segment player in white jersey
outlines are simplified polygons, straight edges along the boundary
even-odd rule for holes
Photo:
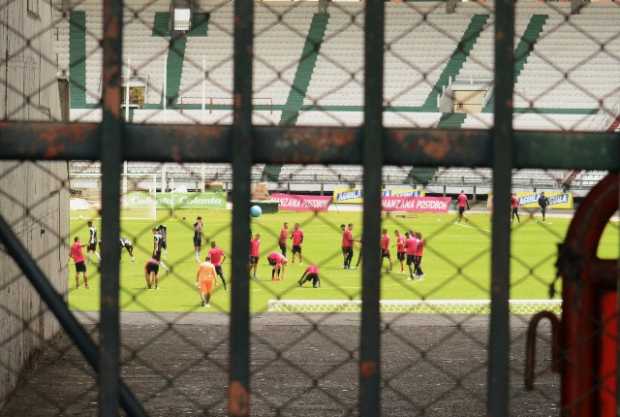
[[[89,220],[87,223],[89,232],[89,237],[87,243],[87,255],[88,257],[92,252],[95,256],[99,262],[101,258],[100,255],[97,251],[97,246],[98,242],[97,235],[97,230],[92,221]]]

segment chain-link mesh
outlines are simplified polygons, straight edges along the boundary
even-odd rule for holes
[[[363,168],[357,165],[285,164],[255,164],[252,168],[251,240],[249,257],[251,330],[251,415],[358,415],[361,299]],[[173,154],[167,162],[124,162],[121,185],[121,283],[122,377],[150,415],[224,415],[229,411],[229,326],[232,247],[232,166],[228,163],[189,163],[193,155]],[[383,166],[381,310],[382,414],[387,415],[472,416],[486,413],[491,281],[493,171],[488,167],[432,166]],[[492,129],[495,104],[494,73],[504,67],[493,63],[495,8],[493,2],[385,2],[384,125],[390,128]],[[253,61],[253,124],[260,126],[361,126],[364,114],[364,1],[261,1],[255,3]],[[147,124],[231,125],[233,113],[233,2],[220,0],[174,1],[133,0],[124,2],[122,90],[122,116],[132,127]],[[615,132],[620,127],[620,8],[617,2],[570,3],[524,1],[516,3],[513,121],[515,130]],[[556,280],[557,245],[563,241],[576,208],[607,171],[519,169],[512,173],[510,304],[510,407],[512,415],[543,416],[560,414],[560,377],[556,375],[552,326],[540,325],[532,391],[521,383],[533,366],[526,358],[529,319],[543,310],[562,315],[562,283]],[[0,108],[4,121],[102,122],[102,1],[7,0],[0,5]],[[102,175],[99,161],[37,162],[0,162],[0,212],[97,344],[100,298]],[[96,415],[98,406],[96,376],[7,254],[2,253],[0,287],[0,403],[0,416]],[[617,259],[618,217],[611,218],[598,249],[600,258]],[[427,152],[441,160],[446,144],[430,143]],[[318,147],[330,148],[329,138],[317,138]],[[597,337],[610,329],[597,323]]]

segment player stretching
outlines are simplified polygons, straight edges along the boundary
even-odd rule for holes
[[[511,198],[511,222],[513,222],[516,216],[518,223],[520,223],[520,219],[519,214],[518,212],[520,203],[518,198],[516,194],[512,193]]]
[[[302,262],[302,245],[304,237],[303,231],[300,228],[299,223],[296,223],[290,237],[292,241],[292,263],[294,263],[295,255],[298,254],[300,265]]]
[[[302,275],[298,282],[299,286],[303,286],[305,282],[312,282],[313,289],[314,288],[320,287],[320,283],[319,270],[318,266],[314,265],[315,264],[310,264]]]
[[[540,208],[542,216],[542,221],[545,222],[546,220],[546,210],[549,204],[549,200],[548,199],[545,195],[542,191],[538,199],[538,204]]]
[[[146,262],[145,267],[145,278],[147,289],[159,289],[158,284],[158,275],[160,263],[160,253],[154,253],[152,257]]]
[[[84,255],[82,249],[86,245],[82,245],[78,237],[76,236],[72,245],[70,249],[70,253],[69,257],[74,261],[76,273],[75,278],[76,284],[76,288],[79,288],[80,284],[79,278],[81,273],[83,278],[85,288],[88,289],[87,272]]]
[[[124,248],[127,251],[131,258],[131,262],[135,262],[135,258],[133,252],[134,248],[132,242],[128,239],[122,237],[120,238],[120,242],[121,256]]]
[[[400,272],[404,272],[404,263],[406,255],[405,246],[405,237],[397,230],[395,230],[396,243],[397,253],[397,258],[400,264]]]
[[[193,243],[195,251],[195,259],[197,263],[200,263],[200,255],[202,243],[202,238],[203,224],[202,217],[198,216],[193,226],[194,233],[193,238]]]
[[[424,250],[424,246],[425,242],[424,241],[421,233],[417,232],[415,234],[417,241],[416,253],[415,258],[415,268],[416,276],[421,280],[423,280],[424,276],[421,266]]]
[[[272,252],[268,257],[268,262],[272,267],[272,281],[279,281],[284,279],[285,266],[288,262],[286,258],[277,252]]]
[[[200,263],[198,268],[196,278],[196,284],[199,289],[203,307],[209,307],[210,300],[216,283],[216,273],[215,266],[211,263],[211,259],[208,255],[204,262]]]
[[[226,257],[222,249],[217,246],[215,241],[211,241],[211,248],[208,253],[209,259],[210,257],[211,262],[214,266],[217,274],[220,278],[223,284],[224,290],[228,289],[227,288],[226,280],[225,280],[222,269],[222,265]]]
[[[250,240],[250,246],[249,271],[254,279],[256,279],[257,270],[258,262],[260,254],[260,234],[257,233],[254,238]]]
[[[93,224],[91,220],[87,222],[89,233],[89,237],[87,247],[87,257],[91,252],[95,255],[98,261],[102,260],[101,259],[100,254],[96,251],[98,242],[97,237],[97,230]]]
[[[287,240],[289,236],[288,226],[288,222],[284,222],[281,230],[279,236],[278,242],[282,255],[286,257],[287,247]]]
[[[342,250],[344,257],[344,269],[351,269],[351,264],[353,257],[353,243],[354,241],[352,232],[353,226],[352,224],[349,224],[348,227],[344,227],[342,238]]]
[[[457,221],[460,223],[464,218],[464,211],[470,209],[468,198],[466,194],[465,194],[463,190],[462,189],[460,193],[457,197],[458,217]]]
[[[390,238],[387,229],[383,229],[381,238],[380,242],[381,252],[381,263],[383,263],[383,259],[386,258],[388,259],[388,267],[385,272],[390,272],[392,268],[392,260],[389,247],[390,245]]]
[[[415,261],[417,246],[417,240],[413,232],[410,231],[405,233],[406,240],[405,243],[406,257],[406,261],[409,271],[410,279],[413,280],[415,279],[414,271],[415,273]]]

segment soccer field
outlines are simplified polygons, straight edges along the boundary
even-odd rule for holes
[[[261,233],[262,239],[258,278],[251,286],[251,306],[253,313],[266,311],[269,299],[340,300],[360,298],[360,270],[342,270],[341,237],[338,226],[342,223],[354,223],[356,236],[362,231],[361,212],[295,213],[265,214],[252,222],[252,233]],[[391,273],[383,273],[381,298],[385,300],[405,300],[488,299],[490,279],[490,218],[488,214],[468,213],[469,223],[455,224],[455,214],[422,214],[384,217],[383,226],[389,230],[394,245],[393,231],[411,229],[422,232],[427,242],[422,265],[425,273],[424,281],[412,281],[396,265]],[[127,253],[123,252],[121,271],[121,306],[126,311],[229,311],[229,294],[220,286],[215,292],[210,309],[201,309],[195,285],[196,263],[194,259],[192,239],[192,224],[198,214],[205,219],[204,234],[215,241],[229,254],[231,212],[224,210],[178,210],[171,214],[158,212],[158,223],[165,223],[168,228],[168,252],[163,262],[171,268],[169,272],[160,269],[160,290],[145,290],[144,265],[152,250],[151,220],[123,220],[121,235],[134,241],[136,261],[132,263]],[[548,286],[555,274],[554,264],[557,244],[562,240],[571,219],[564,217],[551,217],[543,225],[523,212],[522,223],[513,225],[512,244],[512,274],[511,299],[544,299],[548,297]],[[303,265],[289,263],[284,282],[271,282],[271,269],[265,257],[272,251],[277,250],[277,235],[284,220],[291,226],[296,222],[300,223],[305,234]],[[74,289],[74,267],[70,264],[69,275],[70,292],[69,302],[72,309],[84,311],[99,310],[99,278],[94,260],[88,264],[90,289]],[[600,257],[618,258],[618,222],[608,225],[599,250]],[[321,288],[299,287],[296,282],[310,261],[321,266]],[[88,234],[86,223],[88,213],[72,212],[71,237],[79,235],[84,243]],[[230,278],[230,257],[224,263],[225,277]],[[360,249],[357,245],[353,263],[357,261]],[[206,255],[208,246],[203,243],[202,257]]]

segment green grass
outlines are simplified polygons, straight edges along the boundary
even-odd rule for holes
[[[356,227],[356,235],[361,232],[361,213],[342,213],[330,212],[316,215],[312,213],[282,213],[262,216],[253,222],[252,230],[262,234],[261,258],[258,270],[258,281],[251,283],[251,307],[253,312],[265,311],[268,299],[356,299],[360,297],[360,274],[358,270],[342,271],[341,264],[339,224],[353,222]],[[408,281],[407,275],[398,271],[382,276],[382,299],[488,299],[490,278],[490,217],[485,214],[469,214],[469,225],[455,225],[453,215],[420,214],[403,217],[385,217],[383,223],[393,237],[393,229],[412,229],[422,232],[428,241],[422,265],[426,275],[425,281]],[[173,268],[170,273],[160,272],[160,290],[145,290],[143,267],[152,247],[150,229],[154,223],[144,220],[124,220],[121,234],[132,239],[136,248],[136,262],[132,263],[125,252],[122,259],[121,306],[126,311],[190,311],[197,308],[199,299],[194,285],[196,265],[193,254],[191,225],[197,214],[205,219],[205,234],[215,240],[228,254],[230,243],[230,212],[222,210],[199,211],[184,211],[166,214],[159,213],[159,220],[167,224],[169,250],[165,263]],[[513,227],[511,299],[547,299],[548,286],[555,274],[554,264],[557,244],[562,240],[571,219],[565,218],[552,218],[544,225],[531,218]],[[277,249],[276,236],[283,221],[301,223],[305,234],[304,265],[295,264],[288,266],[285,281],[272,283],[266,257],[269,252]],[[73,266],[69,279],[71,290],[68,300],[72,309],[87,311],[99,310],[99,279],[95,265],[90,263],[90,289],[74,289]],[[322,288],[299,288],[295,284],[309,260],[321,266]],[[618,258],[618,222],[608,226],[599,249],[599,257]],[[78,235],[87,240],[86,213],[73,213],[71,224],[72,236]],[[214,296],[212,310],[229,310],[229,294],[220,287]],[[225,276],[230,278],[230,257],[224,264]],[[357,246],[354,262],[360,252]]]

